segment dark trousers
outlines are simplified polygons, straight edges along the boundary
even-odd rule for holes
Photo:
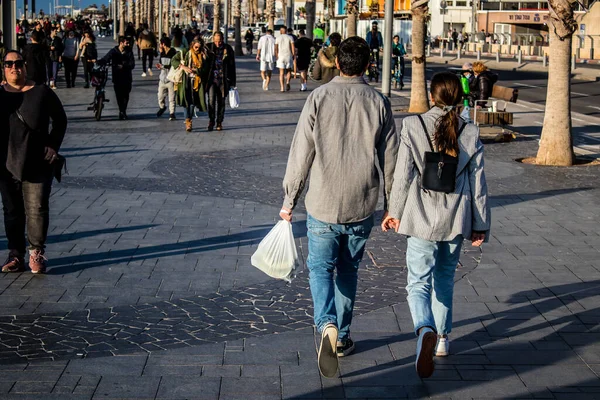
[[[224,98],[221,87],[213,83],[208,90],[208,108],[209,120],[210,124],[215,124],[215,116],[217,123],[222,123],[224,118],[225,107],[225,103]]]
[[[143,72],[146,73],[147,71],[147,67],[152,69],[152,65],[154,57],[154,50],[152,49],[146,49],[142,50],[142,60]]]
[[[373,56],[375,60],[378,69],[379,67],[379,48],[375,48],[377,49],[371,49],[371,52],[373,52]]]
[[[85,83],[88,84],[91,80],[91,74],[94,64],[94,62],[88,61],[85,57],[82,61],[84,71]]]
[[[65,76],[66,82],[68,87],[74,86],[77,73],[78,64],[78,60],[74,60],[73,58],[67,58],[63,57],[63,61],[65,72]]]
[[[19,181],[4,177],[0,178],[0,191],[3,205],[5,230],[11,255],[17,256],[24,256],[26,252],[25,227],[27,227],[27,238],[30,250],[44,250],[49,224],[49,200],[51,191],[52,177],[41,178],[40,182]]]
[[[129,100],[129,96],[132,88],[132,83],[114,83],[114,89],[116,98],[119,109],[119,111],[124,113],[126,112]]]

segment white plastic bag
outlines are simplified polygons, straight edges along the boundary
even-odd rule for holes
[[[239,94],[236,87],[230,89],[229,94],[229,103],[231,108],[238,108],[240,103],[239,96]]]
[[[251,258],[251,264],[271,277],[278,279],[283,279],[290,282],[297,262],[298,256],[295,244],[291,223],[281,219],[259,244],[257,249]]]

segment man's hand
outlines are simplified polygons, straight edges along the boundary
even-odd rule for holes
[[[257,62],[258,61],[260,61],[260,57],[258,54],[256,57]]]
[[[283,208],[281,209],[279,215],[282,219],[287,221],[290,222],[292,221],[292,210],[289,209],[285,207],[281,207]]]
[[[486,235],[485,232],[473,231],[471,236],[472,246],[476,247],[480,247],[483,243]]]
[[[56,160],[57,156],[57,154],[55,150],[50,147],[45,147],[45,157],[44,159],[50,163],[54,162]]]
[[[156,63],[156,68],[158,69],[162,69],[162,64],[158,63]]]
[[[399,228],[400,222],[398,219],[393,218],[389,216],[387,211],[386,211],[383,216],[382,220],[381,227],[384,232],[386,232],[391,229],[392,229],[396,232],[397,232]]]

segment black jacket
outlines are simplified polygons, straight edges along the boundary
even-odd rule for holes
[[[223,44],[226,54],[223,61],[223,72],[224,94],[228,93],[231,87],[236,87],[236,70],[234,50],[231,46],[227,44]],[[216,55],[213,59],[213,64],[211,67],[211,75],[209,75],[207,84],[207,88],[211,86],[214,83],[212,74],[216,65]],[[211,53],[216,54],[217,47],[213,43],[209,43],[207,47]]]
[[[23,58],[26,62],[27,76],[28,80],[32,80],[37,84],[42,84],[46,83],[47,77],[47,65],[48,65],[50,56],[48,48],[45,44],[39,43],[30,43],[25,46],[23,50]]]
[[[60,57],[61,57],[64,50],[64,47],[63,42],[61,38],[57,36],[56,36],[52,39],[50,39],[48,44],[50,51],[50,57],[51,61],[55,61],[58,62]],[[54,50],[51,50],[52,47],[54,47]]]
[[[486,70],[477,76],[476,86],[477,88],[477,100],[487,100],[492,94],[493,89],[493,85],[497,82],[498,76],[490,71]]]
[[[112,62],[112,79],[114,84],[127,84],[131,85],[132,81],[132,71],[135,66],[135,59],[132,52],[129,48],[122,54],[117,45],[102,58],[101,62]]]

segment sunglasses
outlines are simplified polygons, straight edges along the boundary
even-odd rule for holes
[[[24,67],[25,63],[25,61],[23,60],[7,60],[5,61],[4,62],[4,67],[9,69],[14,67],[18,69],[22,69]]]

